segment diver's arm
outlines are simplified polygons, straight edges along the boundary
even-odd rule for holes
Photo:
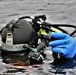
[[[75,56],[76,52],[76,42],[72,37],[67,34],[63,33],[60,33],[52,32],[51,35],[53,37],[57,39],[58,40],[55,40],[51,42],[49,42],[49,46],[52,46],[52,52],[61,54],[63,57],[68,58],[73,58]]]

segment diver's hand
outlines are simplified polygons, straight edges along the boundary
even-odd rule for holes
[[[58,40],[55,40],[51,42],[49,42],[49,46],[52,46],[52,52],[61,54],[63,56],[66,58],[71,58],[75,56],[76,52],[76,43],[74,39],[70,36],[69,35],[64,33],[60,33],[52,32],[51,35],[53,37],[57,39]]]

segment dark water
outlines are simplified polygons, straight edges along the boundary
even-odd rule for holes
[[[15,18],[18,18],[19,17],[28,15],[33,16],[41,14],[45,14],[47,17],[47,21],[51,23],[60,23],[71,24],[76,25],[76,0],[0,0],[0,28],[2,28],[4,26],[10,21]],[[51,66],[49,65],[44,65],[45,69],[40,71],[30,73],[25,69],[22,71],[13,69],[13,70],[6,65],[2,63],[1,62],[0,71],[0,75],[22,75],[20,74],[25,75],[47,75],[45,74],[50,75],[56,75],[48,71],[52,68],[48,66]],[[74,70],[70,69],[69,72],[68,71],[66,75],[76,75],[75,71],[75,67]],[[51,70],[55,71],[57,70],[53,69]],[[65,75],[65,71],[64,70],[64,75]],[[56,74],[59,75],[61,74]]]

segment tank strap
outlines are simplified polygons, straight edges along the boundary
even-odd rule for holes
[[[16,26],[16,23],[20,20],[18,19],[14,19],[5,27],[8,27],[8,31],[11,32],[13,32],[13,28],[15,24]]]
[[[0,30],[0,34],[1,34],[4,28],[8,28],[8,31],[13,32],[13,28],[15,24],[20,20],[18,19],[13,19],[13,20]]]

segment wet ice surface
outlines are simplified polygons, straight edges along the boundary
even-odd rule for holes
[[[47,17],[47,21],[50,23],[58,23],[71,24],[76,25],[76,0],[66,0],[68,1],[64,0],[0,0],[0,28],[2,28],[4,26],[10,21],[15,18],[16,18],[27,15],[33,16],[41,14],[45,14]],[[43,69],[41,70],[34,71],[34,73],[32,72],[33,73],[29,73],[26,69],[26,67],[23,71],[19,70],[15,69],[17,70],[9,68],[9,66],[1,62],[2,60],[1,58],[0,63],[0,74],[7,75],[7,74],[12,75],[29,75],[27,74],[32,75],[44,75],[48,74],[49,75],[52,73],[52,74],[53,75],[52,71],[53,72],[57,71],[55,70],[57,69],[51,69],[52,67],[51,68],[49,64],[46,64],[47,63],[51,62],[51,58],[50,60],[51,56],[49,54],[48,56],[49,58],[45,63],[45,65],[42,65],[45,67],[43,71]],[[66,75],[76,75],[75,70],[76,69],[72,70],[70,68],[70,71],[66,73]],[[29,66],[28,68],[30,69],[31,67]],[[65,75],[65,70],[64,73],[64,75]],[[70,30],[68,29],[67,29],[68,31]],[[34,68],[33,68],[34,70],[36,69]],[[48,51],[47,53],[49,53]]]

